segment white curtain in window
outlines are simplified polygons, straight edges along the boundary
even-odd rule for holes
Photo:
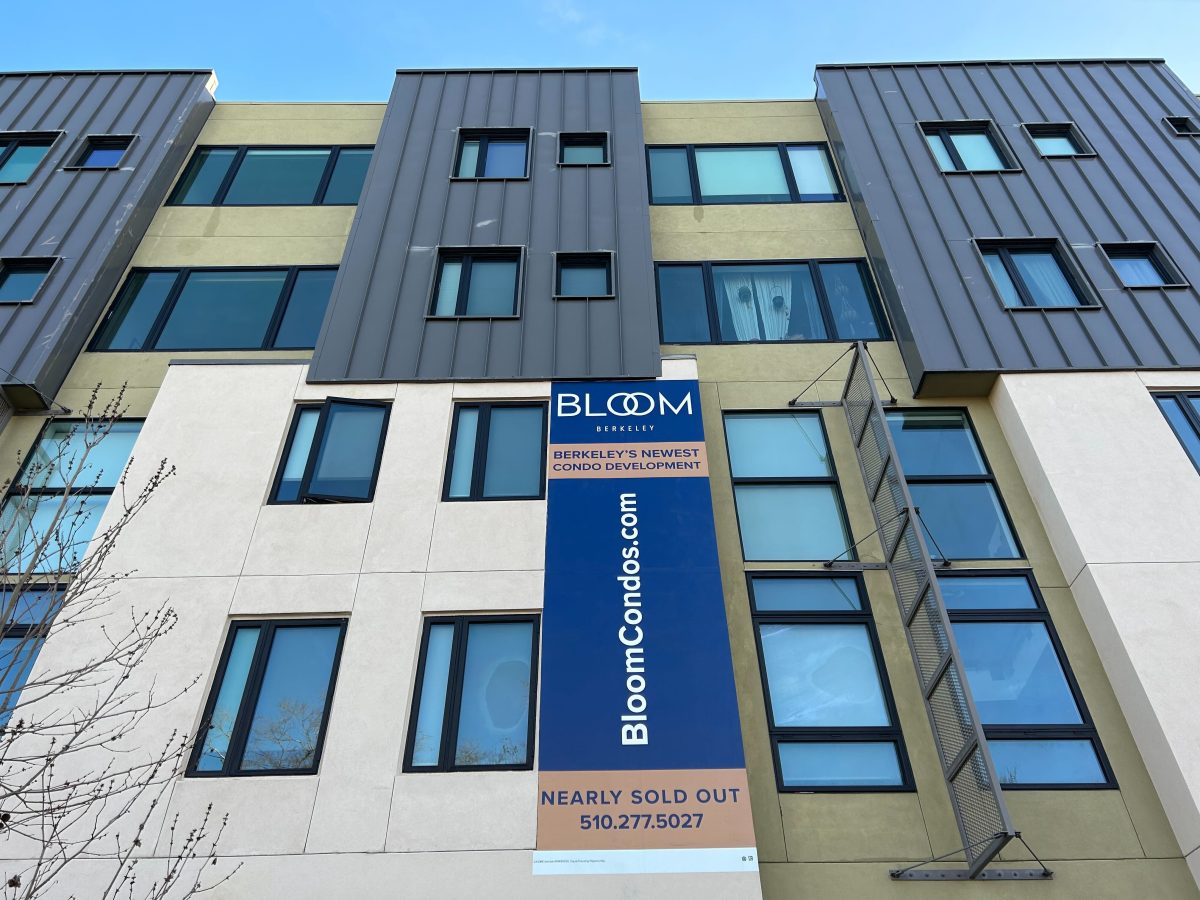
[[[737,340],[744,341],[760,339],[754,291],[753,279],[747,275],[737,274],[727,274],[716,272],[715,277],[724,294],[725,301]]]
[[[1034,299],[1036,305],[1050,307],[1071,307],[1080,305],[1078,297],[1066,277],[1058,260],[1052,252],[1038,252],[1036,253],[1013,253],[1012,258],[1015,266],[1020,273]]]
[[[782,340],[787,338],[792,307],[792,280],[790,271],[784,271],[777,274],[767,271],[753,276],[756,297],[760,305],[764,339],[774,341]]]

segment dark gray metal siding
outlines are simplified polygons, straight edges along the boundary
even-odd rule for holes
[[[398,72],[309,375],[312,382],[650,377],[659,375],[658,331],[649,234],[647,185],[640,102],[636,69]],[[518,319],[428,319],[438,246],[524,246],[522,295]],[[450,181],[459,127],[532,127],[531,178],[511,181]],[[553,300],[555,251],[616,251],[616,300]],[[611,167],[558,167],[559,132],[609,132]]]
[[[914,386],[937,384],[941,373],[1200,366],[1200,296],[1195,288],[1126,290],[1110,267],[1098,243],[1157,240],[1194,286],[1200,284],[1200,139],[1174,136],[1161,119],[1182,113],[1200,119],[1200,102],[1160,60],[910,64],[818,67],[819,107],[847,179],[852,202],[877,273]],[[1098,295],[1100,309],[1006,311],[996,295],[971,238],[1060,237]],[[1010,173],[941,174],[916,123],[960,119],[991,119],[1023,171]],[[1020,123],[1074,121],[1097,153],[1093,158],[1042,159]]]
[[[0,257],[46,256],[59,258],[33,303],[16,305],[0,304],[0,365],[14,374],[0,373],[0,385],[18,407],[38,407],[45,404],[28,385],[53,398],[108,302],[143,235],[208,116],[214,101],[208,89],[212,71],[0,73],[0,132],[62,132],[27,184],[0,187]],[[88,134],[136,134],[118,171],[65,171]]]

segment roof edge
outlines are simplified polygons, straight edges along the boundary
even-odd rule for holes
[[[619,67],[607,66],[595,67],[507,67],[491,68],[487,67],[441,68],[396,68],[396,74],[467,74],[476,73],[480,74],[563,72],[638,72],[638,67],[634,66]]]
[[[830,69],[928,67],[963,66],[1028,65],[1117,64],[1144,63],[1166,64],[1165,58],[1117,57],[1102,57],[1100,58],[1068,58],[1062,59],[1044,58],[1016,59],[917,61],[899,62],[829,63],[815,65],[816,70]]]
[[[122,74],[140,75],[151,74],[172,74],[215,75],[215,69],[100,69],[54,70],[0,71],[0,77],[52,76],[57,75],[72,76]]]

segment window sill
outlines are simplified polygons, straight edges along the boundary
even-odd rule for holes
[[[616,300],[616,294],[594,295],[567,295],[553,294],[552,299],[556,301],[578,301],[601,300]]]
[[[559,161],[556,165],[562,168],[603,168],[612,166],[611,161],[607,162],[591,163],[575,163]]]
[[[427,314],[424,318],[428,321],[458,321],[462,320],[471,321],[488,321],[492,320],[503,321],[515,321],[521,318],[519,314],[515,314],[490,316],[460,315],[440,315]]]
[[[61,167],[61,171],[120,171],[123,166],[118,165],[114,166],[65,166]]]
[[[1098,158],[1098,154],[1094,152],[1088,153],[1056,154],[1039,154],[1040,158],[1045,159],[1071,159],[1094,158]]]
[[[450,176],[450,182],[495,182],[518,181],[529,181],[531,176],[526,175],[522,176],[483,177]]]
[[[954,175],[975,175],[1018,174],[1025,172],[1020,168],[1004,168],[1006,169],[988,170],[974,170],[970,169],[964,170],[941,170],[941,174],[949,176]]]
[[[1051,312],[1058,313],[1099,311],[1105,309],[1103,305],[1098,303],[1075,306],[1054,307],[1052,306],[1024,306],[1016,307],[1002,306],[1003,310],[1013,313],[1032,312]]]
[[[1192,287],[1189,283],[1165,283],[1154,285],[1122,285],[1123,289],[1134,291],[1147,291],[1165,289],[1184,289]]]

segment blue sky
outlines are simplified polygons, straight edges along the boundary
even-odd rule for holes
[[[42,39],[3,42],[0,71],[76,68],[215,68],[220,80],[218,100],[386,100],[395,67],[637,65],[644,99],[811,97],[813,67],[819,62],[896,61],[931,59],[1139,56],[1164,57],[1191,88],[1200,92],[1200,0],[1003,0],[977,3],[961,0],[725,0],[536,0],[421,2],[410,0],[293,0],[285,5],[264,0],[132,1],[116,5],[70,1],[53,4],[13,3],[4,16],[7,35],[42,35]]]

